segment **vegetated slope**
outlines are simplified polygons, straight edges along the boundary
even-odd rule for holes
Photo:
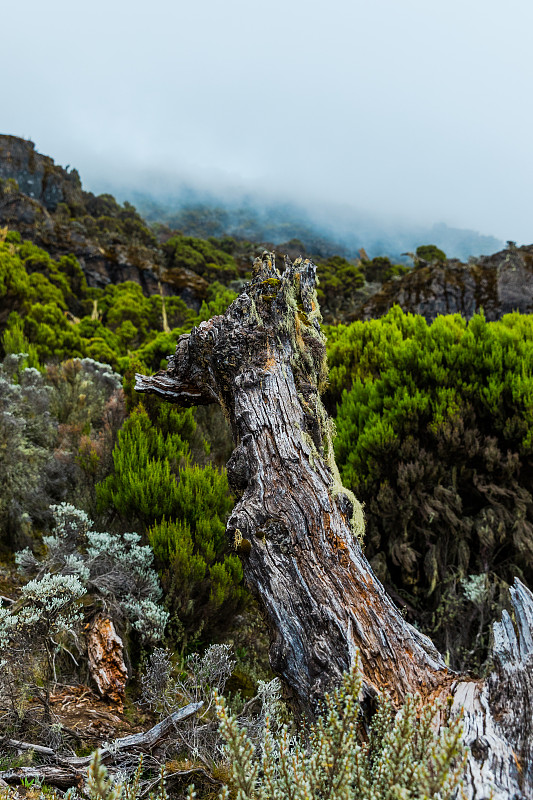
[[[380,316],[397,301],[404,309],[433,318],[439,313],[461,312],[468,317],[483,305],[489,318],[495,318],[513,307],[525,310],[525,295],[519,291],[520,285],[529,286],[531,271],[527,264],[524,273],[524,247],[517,250],[509,263],[507,251],[466,264],[453,260],[443,262],[414,256],[418,268],[412,272],[403,264],[394,264],[384,255],[370,259],[364,250],[350,252],[331,238],[317,236],[314,227],[294,220],[294,209],[282,207],[268,214],[260,225],[253,214],[248,221],[246,208],[237,212],[198,205],[173,214],[147,202],[146,211],[152,223],[150,228],[129,202],[122,206],[109,194],[97,196],[83,190],[78,172],[55,165],[52,159],[36,152],[33,142],[6,135],[0,137],[0,224],[14,230],[48,252],[54,260],[72,254],[77,258],[89,287],[103,287],[128,281],[137,282],[146,296],[158,294],[180,297],[197,312],[213,280],[238,291],[250,274],[251,262],[265,247],[294,258],[300,255],[310,257],[318,263],[319,297],[325,322],[334,323]]]
[[[46,250],[54,259],[72,253],[78,260],[89,287],[102,287],[127,281],[137,282],[147,296],[163,290],[168,296],[179,295],[197,311],[206,295],[209,282],[218,279],[227,282],[242,277],[249,267],[249,260],[237,262],[232,255],[215,244],[186,237],[166,229],[158,239],[130,204],[119,205],[111,195],[96,196],[83,190],[77,170],[68,171],[54,164],[51,158],[36,153],[32,142],[9,136],[0,136],[0,223]]]
[[[202,238],[229,236],[255,241],[270,242],[281,248],[283,243],[295,238],[302,241],[307,251],[323,259],[336,254],[349,258],[356,257],[363,246],[373,257],[386,254],[397,260],[404,251],[414,250],[420,242],[432,241],[455,258],[466,259],[473,255],[497,252],[504,243],[495,237],[480,234],[473,230],[453,228],[441,223],[430,226],[415,223],[399,225],[389,220],[342,206],[324,204],[320,207],[305,208],[297,202],[272,201],[259,194],[242,196],[201,192],[191,187],[182,187],[179,192],[155,192],[148,184],[141,192],[117,187],[116,195],[132,201],[145,219],[182,230],[186,234]]]
[[[404,314],[397,306],[381,319],[330,329],[329,351],[330,374],[329,407],[337,403],[335,448],[343,482],[366,504],[366,551],[376,572],[412,620],[430,634],[455,667],[470,668],[483,662],[489,642],[490,626],[508,596],[507,588],[516,575],[533,586],[533,316],[515,313],[504,316],[501,321],[491,322],[477,314],[467,323],[460,315],[440,316],[430,325],[420,316]]]

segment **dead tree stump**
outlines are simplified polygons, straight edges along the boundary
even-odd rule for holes
[[[283,274],[277,270],[273,254],[267,253],[255,261],[253,278],[223,316],[214,317],[180,338],[167,370],[152,376],[137,375],[136,390],[150,392],[182,406],[220,403],[231,425],[236,447],[227,465],[229,483],[239,499],[227,524],[228,536],[242,556],[246,580],[262,605],[271,635],[270,659],[273,669],[281,674],[302,709],[310,715],[328,685],[338,680],[359,649],[367,697],[385,689],[399,704],[407,694],[454,696],[455,708],[465,708],[465,741],[470,744],[467,796],[488,799],[492,785],[495,799],[533,797],[532,737],[533,647],[533,595],[517,581],[512,598],[518,623],[518,635],[507,617],[496,628],[496,672],[483,684],[451,674],[432,642],[403,619],[373,572],[362,551],[363,513],[358,501],[341,484],[332,449],[333,428],[320,398],[327,379],[325,346],[315,288],[316,266],[308,260],[286,261]]]

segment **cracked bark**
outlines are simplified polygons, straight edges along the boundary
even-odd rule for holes
[[[137,375],[136,390],[152,393],[183,406],[219,403],[230,421],[236,447],[227,465],[229,482],[239,499],[227,523],[227,534],[242,555],[246,581],[262,605],[271,635],[270,659],[273,669],[281,674],[302,710],[310,714],[329,684],[339,679],[359,649],[367,698],[384,689],[400,704],[407,693],[419,693],[424,697],[453,695],[455,712],[465,708],[465,741],[472,746],[467,768],[467,797],[488,798],[492,787],[495,798],[522,798],[533,794],[530,696],[533,680],[533,596],[518,581],[512,596],[518,622],[518,635],[507,617],[496,627],[495,671],[485,683],[463,680],[449,671],[432,642],[403,619],[372,571],[355,534],[362,531],[362,511],[356,499],[341,486],[333,456],[331,426],[320,397],[326,381],[325,347],[315,289],[315,266],[308,260],[287,261],[281,275],[271,253],[255,261],[253,279],[223,316],[214,317],[180,338],[167,370],[152,376]]]

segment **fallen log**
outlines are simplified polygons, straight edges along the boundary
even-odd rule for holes
[[[332,427],[319,395],[326,384],[325,340],[320,331],[320,318],[315,288],[316,267],[308,260],[286,261],[283,273],[278,272],[273,254],[267,253],[255,262],[253,278],[228,310],[180,337],[167,369],[152,376],[136,375],[136,389],[184,406],[220,403],[230,422],[236,447],[227,465],[229,483],[239,499],[227,523],[227,535],[242,557],[246,581],[262,605],[271,635],[270,661],[273,669],[282,675],[300,709],[312,718],[317,703],[330,683],[337,681],[360,651],[366,697],[385,689],[399,705],[409,692],[427,698],[453,696],[455,712],[464,709],[466,743],[470,743],[465,790],[467,797],[515,800],[533,796],[531,716],[533,704],[533,596],[518,580],[511,594],[519,629],[506,616],[496,629],[495,672],[482,684],[453,674],[430,640],[405,621],[370,568],[360,546],[364,518],[358,501],[341,485],[333,454]]]
[[[33,780],[63,789],[79,785],[86,775],[86,770],[92,760],[92,755],[81,757],[65,757],[50,748],[18,740],[4,738],[1,743],[14,749],[33,750],[40,755],[55,759],[56,765],[45,764],[33,767],[22,767],[0,772],[0,779],[9,784],[21,783],[24,779]],[[203,706],[203,702],[189,704],[173,713],[147,731],[127,736],[116,740],[110,745],[101,749],[101,762],[109,765],[126,753],[139,754],[149,753],[158,745],[172,734],[177,725],[196,714]]]
[[[0,772],[0,779],[4,780],[6,784],[18,784],[25,782],[34,781],[40,785],[44,784],[64,790],[81,785],[85,776],[83,773],[71,767],[67,767],[52,765],[40,765],[35,767],[21,767],[14,769]]]
[[[203,701],[192,703],[182,708],[170,715],[147,731],[130,735],[114,741],[112,751],[116,753],[123,752],[127,750],[140,750],[148,752],[152,750],[158,744],[169,736],[175,729],[177,725],[196,714],[204,705]],[[106,748],[102,750],[105,752]]]

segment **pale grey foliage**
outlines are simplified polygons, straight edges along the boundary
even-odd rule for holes
[[[197,652],[188,657],[184,671],[176,667],[168,650],[161,648],[154,650],[145,673],[142,678],[143,700],[150,708],[162,717],[167,716],[186,704],[201,701],[204,705],[198,714],[183,723],[177,728],[174,739],[169,741],[169,748],[174,749],[185,749],[191,756],[211,765],[220,753],[220,740],[213,714],[216,698],[224,689],[227,681],[233,671],[235,664],[229,645],[210,645],[201,657]]]
[[[57,476],[54,466],[53,447],[57,426],[49,411],[51,391],[37,370],[23,368],[24,354],[8,355],[0,366],[0,439],[4,456],[0,460],[0,539],[23,538],[23,532],[33,521],[42,522],[45,518],[51,492],[58,489]]]
[[[324,708],[315,725],[307,732],[295,737],[285,726],[274,736],[268,718],[259,757],[254,743],[228,712],[224,700],[219,700],[217,709],[220,721],[220,730],[225,743],[232,788],[238,800],[346,800],[451,800],[459,786],[464,762],[464,753],[461,741],[461,722],[456,719],[436,733],[433,720],[440,709],[433,705],[422,708],[419,699],[409,698],[396,715],[390,702],[384,698],[373,720],[369,742],[362,742],[358,735],[359,694],[362,684],[358,668],[355,664],[337,689],[325,698]],[[219,798],[230,798],[229,788],[225,787]]]
[[[141,679],[143,703],[149,706],[151,710],[167,715],[172,712],[168,710],[173,707],[177,699],[174,693],[167,695],[171,686],[171,679],[174,668],[168,648],[154,648],[145,671]]]
[[[0,461],[0,539],[8,541],[11,547],[25,543],[33,524],[46,529],[51,521],[49,509],[50,504],[64,499],[75,487],[80,477],[80,470],[73,453],[58,447],[59,425],[82,428],[88,424],[94,430],[113,428],[122,418],[121,401],[113,419],[109,421],[109,402],[121,394],[121,378],[107,365],[88,359],[73,359],[61,365],[48,367],[45,374],[33,368],[25,368],[26,356],[22,354],[8,354],[0,365],[0,440],[3,445],[3,457]]]
[[[481,603],[487,594],[488,582],[488,578],[486,574],[482,573],[483,574],[469,575],[461,580],[460,583],[466,598],[473,603]]]
[[[86,592],[78,577],[71,575],[52,575],[48,573],[41,578],[30,581],[23,587],[19,601],[14,607],[0,610],[0,707],[15,709],[20,706],[20,699],[25,691],[32,691],[42,702],[46,716],[51,722],[49,702],[49,682],[56,679],[56,658],[61,649],[66,649],[67,639],[75,639],[82,617],[79,602]]]
[[[26,576],[40,576],[50,572],[54,573],[61,572],[65,574],[79,574],[82,581],[80,570],[80,549],[86,547],[88,533],[92,523],[87,514],[67,502],[50,506],[54,523],[54,534],[42,538],[46,549],[44,557],[38,558],[27,548],[15,554],[15,559],[20,572]]]
[[[162,596],[158,577],[153,567],[153,553],[150,547],[141,545],[141,536],[136,533],[117,534],[93,532],[91,521],[86,513],[69,504],[63,503],[51,507],[55,525],[54,534],[42,538],[46,548],[43,558],[36,558],[28,548],[17,554],[16,559],[20,571],[27,576],[34,575],[40,577],[50,573],[75,576],[90,590],[98,592],[112,604],[116,604],[127,617],[145,642],[154,643],[162,638],[169,614],[156,602]]]
[[[143,691],[143,701],[153,710],[164,716],[171,714],[184,704],[200,702],[204,703],[203,713],[204,717],[214,703],[215,694],[223,692],[226,682],[231,675],[236,663],[232,655],[230,646],[226,644],[211,644],[202,655],[194,653],[187,658],[184,672],[176,667],[168,650],[163,648],[156,648],[151,655],[146,671],[141,680]]]
[[[156,600],[162,595],[158,577],[153,568],[153,552],[150,547],[140,545],[141,537],[135,532],[119,535],[89,531],[87,535],[87,557],[91,570],[91,582],[100,592],[118,597],[130,597],[140,600],[147,599]]]
[[[81,362],[82,369],[85,376],[91,379],[92,384],[102,390],[108,395],[122,388],[122,376],[114,372],[111,366],[106,363],[96,361],[90,358],[83,358]]]
[[[58,633],[73,633],[76,625],[82,618],[80,610],[75,604],[86,592],[78,577],[73,575],[56,575],[46,574],[41,578],[30,581],[22,588],[21,595],[22,606],[18,612],[12,612],[17,619],[17,625],[27,627],[42,626],[51,635]]]
[[[169,614],[162,606],[158,605],[151,599],[142,599],[140,600],[131,600],[123,603],[122,606],[126,614],[143,641],[150,644],[158,643],[163,637],[165,628],[169,618]]]

